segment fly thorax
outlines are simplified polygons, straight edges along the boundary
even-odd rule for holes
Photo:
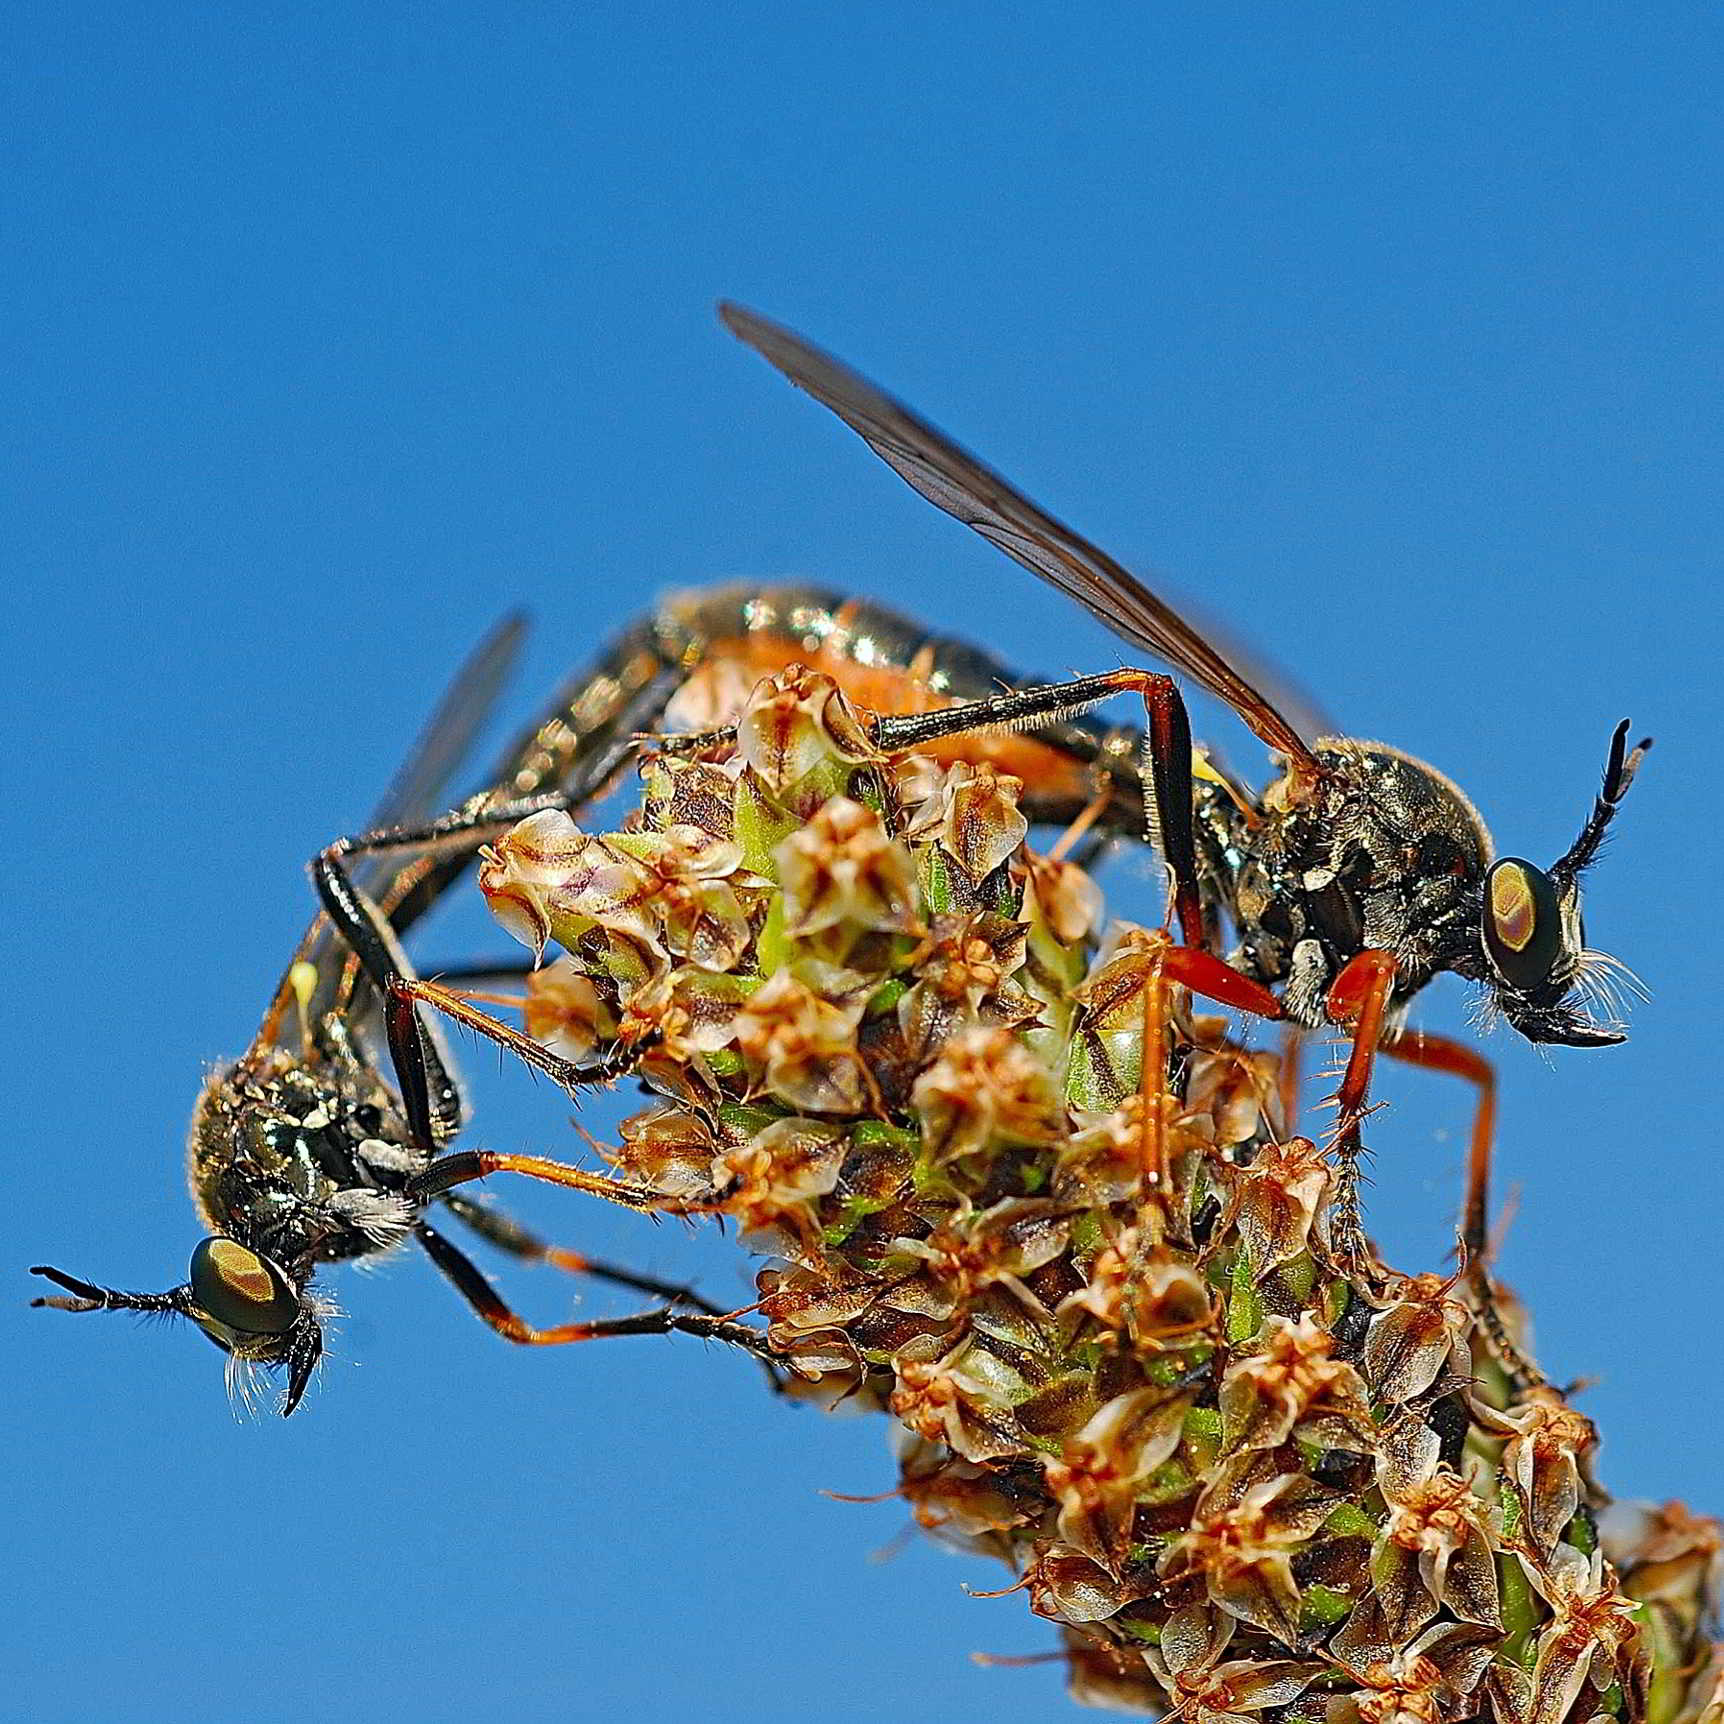
[[[1396,994],[1412,993],[1437,969],[1452,967],[1451,956],[1476,919],[1479,884],[1491,852],[1490,838],[1473,806],[1448,778],[1429,766],[1383,744],[1347,742],[1328,745],[1320,754],[1333,769],[1326,778],[1322,806],[1306,830],[1320,841],[1304,858],[1302,881],[1315,930],[1342,961],[1368,946],[1395,952],[1401,970]]]
[[[211,1076],[199,1098],[190,1134],[189,1172],[194,1200],[210,1230],[245,1242],[282,1262],[362,1257],[395,1242],[412,1219],[398,1191],[425,1160],[411,1144],[392,1094],[370,1072],[317,1070],[277,1052],[265,1063],[247,1060]]]

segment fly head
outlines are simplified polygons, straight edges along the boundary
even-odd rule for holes
[[[1581,908],[1580,876],[1598,854],[1607,829],[1652,739],[1627,749],[1629,725],[1625,719],[1615,732],[1601,790],[1586,824],[1567,852],[1546,871],[1519,857],[1502,857],[1492,864],[1484,879],[1479,912],[1479,935],[1484,961],[1482,972],[1495,1007],[1512,1026],[1533,1042],[1580,1046],[1608,1046],[1625,1040],[1625,1032],[1614,1022],[1600,1022],[1588,1008],[1599,1003],[1614,1017],[1621,1002],[1615,979],[1622,969],[1613,958],[1587,948]]]
[[[253,1407],[259,1372],[285,1372],[287,1378],[279,1407],[283,1417],[294,1412],[323,1353],[323,1321],[332,1310],[310,1290],[310,1264],[291,1270],[233,1239],[217,1235],[202,1240],[193,1253],[187,1283],[162,1293],[146,1294],[106,1288],[44,1265],[31,1270],[66,1290],[64,1295],[38,1298],[33,1305],[73,1311],[126,1310],[164,1318],[188,1318],[228,1356],[228,1388],[236,1406]]]
[[[334,1310],[312,1286],[317,1264],[385,1253],[407,1237],[416,1211],[402,1189],[427,1159],[414,1145],[395,1093],[334,1025],[311,1060],[274,1047],[257,1048],[206,1080],[193,1116],[188,1156],[191,1190],[210,1234],[195,1247],[186,1283],[162,1293],[136,1293],[107,1288],[46,1266],[33,1269],[66,1291],[34,1303],[71,1311],[128,1310],[161,1317],[188,1319],[228,1356],[228,1389],[237,1406],[253,1407],[262,1373],[286,1376],[279,1409],[285,1416],[297,1407],[323,1354],[323,1326]]]

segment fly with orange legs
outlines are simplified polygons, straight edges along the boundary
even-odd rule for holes
[[[1386,745],[1315,734],[1258,687],[1255,679],[1109,555],[1053,517],[899,401],[786,328],[735,304],[719,312],[731,331],[842,420],[920,494],[1086,608],[1119,636],[1225,701],[1283,764],[1282,776],[1255,799],[1195,774],[1189,727],[1177,683],[1156,671],[1124,670],[995,698],[972,708],[878,721],[872,739],[884,750],[923,747],[958,728],[1027,726],[1128,692],[1143,698],[1147,716],[1145,791],[1152,836],[1167,866],[1181,939],[1162,960],[1166,978],[1233,1009],[1312,1030],[1339,1028],[1351,1036],[1338,1094],[1337,1149],[1347,1167],[1356,1160],[1377,1052],[1464,1078],[1478,1089],[1462,1224],[1463,1249],[1483,1273],[1495,1080],[1487,1063],[1465,1044],[1404,1028],[1407,1003],[1434,976],[1448,970],[1481,985],[1489,1008],[1533,1042],[1602,1047],[1623,1040],[1621,1028],[1589,1017],[1587,998],[1608,995],[1609,959],[1585,946],[1579,886],[1651,740],[1629,747],[1627,720],[1614,731],[1601,791],[1575,842],[1548,870],[1516,857],[1496,857],[1485,824],[1460,790],[1438,771]],[[1235,946],[1222,955],[1219,922],[1231,922]],[[1345,1205],[1358,1248],[1356,1198]]]
[[[454,1188],[469,1179],[512,1168],[629,1203],[625,1186],[540,1160],[452,1149],[464,1122],[465,1100],[439,1037],[418,1011],[420,1001],[486,1034],[575,1093],[620,1076],[633,1055],[576,1066],[481,1012],[453,989],[418,979],[401,941],[465,875],[481,847],[536,811],[588,808],[638,759],[643,732],[700,727],[769,672],[803,660],[830,670],[860,698],[888,711],[930,713],[982,699],[1015,680],[988,657],[958,642],[933,640],[883,608],[802,587],[728,588],[674,598],[628,630],[561,690],[494,768],[485,787],[450,812],[431,817],[496,696],[522,636],[511,618],[483,642],[457,676],[364,836],[330,844],[311,867],[324,910],[302,939],[247,1051],[207,1079],[194,1112],[189,1170],[194,1201],[207,1230],[184,1283],[159,1294],[117,1290],[45,1265],[33,1270],[63,1290],[35,1303],[75,1312],[127,1310],[188,1318],[227,1354],[235,1398],[248,1399],[259,1372],[284,1373],[283,1413],[297,1407],[322,1356],[324,1323],[333,1309],[313,1284],[321,1266],[377,1257],[412,1239],[483,1320],[511,1342],[534,1345],[679,1331],[762,1351],[761,1335],[675,1284],[544,1242],[507,1216]],[[1019,736],[956,735],[933,750],[950,759],[981,759],[1027,779],[1032,818],[1050,824],[1084,813],[1092,845],[1135,835],[1142,820],[1129,734],[1062,717]],[[662,1303],[631,1317],[537,1328],[515,1315],[481,1272],[425,1216],[437,1204],[505,1255],[622,1285]]]

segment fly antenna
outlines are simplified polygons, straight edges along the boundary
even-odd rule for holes
[[[1626,745],[1631,721],[1625,718],[1614,730],[1601,790],[1585,825],[1568,851],[1549,871],[1550,877],[1560,885],[1570,884],[1595,857],[1618,807],[1633,781],[1653,739],[1646,736],[1629,751]]]
[[[174,1315],[189,1315],[189,1289],[183,1286],[163,1293],[138,1293],[105,1288],[47,1266],[32,1266],[30,1272],[47,1279],[66,1290],[70,1297],[42,1296],[31,1301],[32,1308],[54,1308],[78,1313],[99,1310],[126,1310]]]

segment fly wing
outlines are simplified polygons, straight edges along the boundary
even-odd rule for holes
[[[369,830],[421,824],[446,810],[450,784],[469,755],[481,727],[488,718],[515,665],[527,628],[524,612],[505,615],[469,654],[421,731],[408,758],[401,766],[372,816]]]
[[[718,308],[724,324],[798,386],[828,407],[921,495],[1079,603],[1124,640],[1152,654],[1228,703],[1265,744],[1284,753],[1300,768],[1319,770],[1307,736],[1232,662],[1118,562],[1024,496],[1017,489],[914,412],[844,364],[773,321],[727,301]]]
[[[527,629],[524,615],[512,612],[495,625],[471,652],[449,684],[372,815],[367,831],[421,825],[446,810],[450,789],[511,672]],[[354,992],[369,993],[352,955],[324,915],[319,915],[301,939],[253,1046],[271,1045],[281,1036],[297,1037],[301,1022],[314,1025],[327,1011],[343,1010],[358,1031]],[[351,870],[355,885],[391,919],[400,904],[421,897],[414,890],[436,865],[411,848],[355,857]],[[363,1015],[370,1018],[374,1000]]]

